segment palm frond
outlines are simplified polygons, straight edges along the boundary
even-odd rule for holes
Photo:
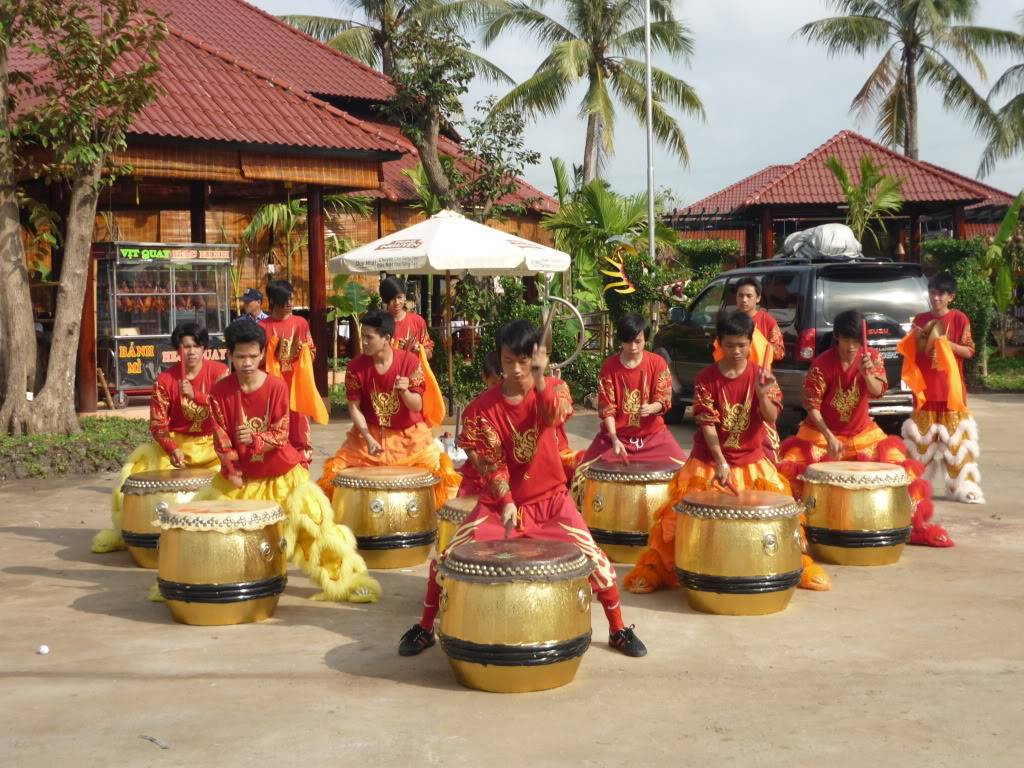
[[[849,15],[822,19],[805,24],[796,33],[810,42],[824,44],[830,55],[837,55],[850,52],[862,55],[870,51],[883,48],[889,41],[893,31],[890,23],[882,18],[864,15]]]
[[[507,9],[498,11],[487,18],[484,24],[483,44],[488,47],[504,31],[517,27],[533,34],[540,42],[552,44],[573,39],[575,35],[553,18],[518,0],[507,3]]]
[[[675,119],[665,108],[664,104],[656,92],[652,101],[652,132],[657,139],[679,158],[683,166],[688,166],[690,159],[684,132]],[[642,81],[623,70],[617,74],[612,83],[618,97],[642,124],[646,121],[646,90]]]
[[[952,111],[960,113],[973,123],[974,130],[983,135],[993,135],[999,131],[997,117],[988,100],[979,93],[946,57],[932,48],[927,48],[921,60],[919,75],[923,81],[939,88],[942,92],[944,106]]]
[[[651,40],[652,50],[662,51],[688,60],[694,54],[694,39],[691,32],[682,22],[665,20],[651,22]],[[630,55],[643,49],[645,42],[644,26],[640,25],[623,33],[612,40],[611,49],[622,55]]]
[[[291,26],[323,43],[327,43],[336,38],[339,34],[356,26],[352,20],[312,15],[298,15],[288,14],[277,17]]]
[[[1018,64],[1010,67],[997,79],[989,93],[989,99],[1002,95],[1008,92],[1024,92],[1024,64]]]
[[[1024,93],[1020,93],[1000,109],[998,116],[998,130],[990,136],[979,162],[978,177],[984,177],[991,173],[998,161],[1014,156],[1024,150]]]
[[[878,134],[883,143],[891,147],[898,147],[903,143],[908,116],[906,86],[903,78],[896,78],[892,87],[884,98],[879,108],[876,126]]]
[[[363,195],[329,194],[324,197],[324,207],[326,212],[334,214],[345,214],[357,217],[369,216],[373,209],[373,202],[370,197]]]
[[[329,41],[328,45],[337,50],[361,61],[369,66],[379,67],[381,63],[381,53],[374,40],[374,30],[368,27],[358,26],[341,32]]]
[[[706,116],[703,104],[696,91],[690,84],[664,70],[657,67],[652,67],[652,89],[656,100],[683,110],[687,115],[704,120]],[[642,84],[645,80],[645,62],[635,59],[623,59],[620,63],[621,68],[629,73],[632,78]]]
[[[556,67],[542,65],[535,74],[515,87],[495,103],[492,111],[497,112],[513,109],[536,115],[547,115],[556,113],[564,102],[574,83],[565,79]]]
[[[461,53],[472,69],[474,75],[490,83],[501,85],[510,85],[514,83],[514,79],[502,69],[489,60],[475,53],[471,50],[467,48],[462,48]]]
[[[579,114],[581,118],[587,118],[592,114],[597,116],[600,121],[602,130],[601,139],[601,148],[607,157],[614,153],[614,131],[615,111],[605,78],[600,74],[592,78],[580,106]]]
[[[571,190],[571,183],[568,170],[564,160],[558,157],[551,157],[550,160],[555,180],[555,187],[556,197],[560,205],[564,205],[568,200]]]
[[[889,92],[898,76],[899,65],[895,55],[895,45],[892,45],[886,52],[860,89],[851,102],[850,111],[856,115],[858,120],[864,118],[868,113],[877,109]]]

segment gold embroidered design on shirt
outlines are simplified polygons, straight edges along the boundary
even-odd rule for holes
[[[516,461],[521,464],[527,464],[536,452],[538,437],[538,430],[535,426],[521,433],[516,430],[510,418],[506,417],[513,434],[513,455]]]
[[[376,391],[371,392],[371,405],[377,417],[378,422],[381,427],[391,427],[391,418],[399,412],[399,397],[392,391],[384,392]]]
[[[724,444],[724,448],[740,449],[740,439],[743,433],[749,428],[752,402],[749,390],[745,402],[730,404],[723,391],[722,429],[729,434]]]
[[[841,382],[837,383],[836,391],[832,399],[831,404],[838,414],[841,421],[848,422],[860,399],[859,386],[859,381],[855,378],[849,389],[844,389]]]

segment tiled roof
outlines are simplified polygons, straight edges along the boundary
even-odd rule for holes
[[[145,0],[146,6],[166,18],[170,28],[193,36],[250,66],[272,72],[309,93],[374,101],[387,101],[393,94],[393,86],[386,76],[362,63],[319,42],[260,9],[242,0]]]
[[[982,202],[969,206],[968,209],[990,205],[997,206],[1010,206],[1014,200],[1014,196],[1009,193],[953,171],[925,161],[920,162],[937,172],[973,189],[985,198]]]
[[[938,172],[928,165],[904,156],[852,131],[842,131],[790,167],[776,178],[747,197],[742,206],[773,204],[841,204],[845,202],[840,186],[825,164],[827,157],[836,156],[856,180],[861,156],[868,154],[884,173],[904,178],[902,193],[906,202],[977,202],[983,198],[976,188],[953,178],[947,173]]]
[[[684,213],[692,214],[720,212],[724,213],[732,211],[741,205],[753,193],[763,188],[791,167],[787,165],[771,165],[713,194],[698,201],[683,209]]]

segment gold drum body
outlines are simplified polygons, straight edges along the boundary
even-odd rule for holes
[[[158,587],[174,619],[182,623],[196,625],[225,625],[261,621],[271,617],[287,581],[286,541],[283,536],[284,512],[273,502],[249,500],[195,501],[160,511],[159,523],[162,530],[159,549]]]
[[[141,472],[130,475],[122,485],[122,537],[136,565],[143,568],[156,569],[158,565],[158,545],[160,530],[154,523],[159,508],[185,503],[191,500],[197,492],[209,486],[216,474],[208,470],[186,469],[170,469]]]
[[[801,477],[804,484],[803,498],[807,520],[806,534],[811,554],[819,560],[832,564],[867,566],[894,564],[898,561],[910,536],[913,506],[908,487],[911,481],[905,470],[899,465],[875,462],[838,462],[819,462],[809,466]]]
[[[687,494],[676,507],[678,515],[675,543],[676,571],[691,606],[702,612],[732,615],[757,615],[777,612],[786,609],[802,573],[799,517],[802,507],[787,495],[765,491],[741,491],[738,495],[716,491],[700,491]]]
[[[439,564],[444,583],[441,598],[439,640],[458,682],[469,688],[502,693],[537,691],[563,686],[572,681],[591,639],[591,587],[588,579],[594,565],[571,543],[546,540],[517,539],[467,543],[454,547]]]
[[[356,537],[359,551],[369,568],[388,569],[411,567],[425,562],[437,536],[437,522],[433,487],[439,482],[433,474],[421,468],[381,466],[377,467],[353,467],[342,470],[334,478],[333,506],[337,523],[347,525]]]
[[[657,510],[669,501],[669,484],[680,466],[672,462],[640,462],[596,461],[584,470],[585,478],[581,513],[589,528],[594,539],[611,561],[621,563],[636,563],[647,544],[650,522]]]
[[[439,554],[446,550],[455,534],[471,513],[479,501],[479,496],[467,496],[450,499],[438,512],[438,527],[437,550]]]

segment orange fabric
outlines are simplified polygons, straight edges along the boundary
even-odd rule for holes
[[[444,421],[446,414],[446,410],[443,396],[436,378],[433,373],[426,355],[426,348],[421,344],[418,353],[423,374],[425,387],[422,399],[422,413],[429,426],[440,426]]]
[[[925,403],[925,390],[926,386],[923,372],[917,362],[917,341],[915,332],[910,332],[902,339],[897,348],[903,357],[901,376],[902,381],[909,387],[915,398],[915,408],[920,409]]]
[[[750,353],[748,359],[761,367],[770,371],[773,357],[773,353],[771,345],[761,331],[756,327],[753,333]],[[724,357],[724,351],[721,347],[717,338],[713,342],[713,358],[716,362],[721,361]]]
[[[439,448],[429,427],[421,422],[404,429],[374,429],[374,436],[384,449],[377,457],[370,454],[362,434],[355,428],[350,429],[343,444],[333,456],[325,462],[323,473],[317,483],[330,499],[333,494],[333,478],[342,470],[350,467],[373,466],[398,466],[423,468],[434,474],[441,481],[434,487],[435,501],[438,509],[457,492],[461,479],[447,454]]]
[[[303,343],[293,365],[289,398],[289,409],[294,412],[301,413],[311,418],[318,424],[325,425],[329,420],[329,414],[315,384],[312,354],[308,345]],[[277,355],[277,348],[281,337],[274,335],[268,339],[265,355],[265,367],[268,374],[287,380],[282,370]]]
[[[949,380],[947,410],[956,413],[967,413],[967,405],[964,398],[964,387],[959,364],[947,337],[941,336],[934,341],[933,365],[936,370],[945,374]],[[898,350],[903,354],[903,365],[901,377],[914,394],[916,409],[920,410],[926,402],[926,380],[925,375],[917,359],[918,352],[916,335],[912,331],[898,344]]]
[[[650,593],[660,588],[678,586],[674,558],[677,515],[674,508],[688,492],[704,490],[714,487],[715,466],[699,460],[691,456],[671,481],[669,501],[656,512],[648,539],[648,547],[641,555],[636,565],[625,577],[624,585],[631,593]],[[767,459],[763,458],[747,465],[732,467],[730,471],[730,479],[737,490],[770,490],[790,495],[789,483]]]

